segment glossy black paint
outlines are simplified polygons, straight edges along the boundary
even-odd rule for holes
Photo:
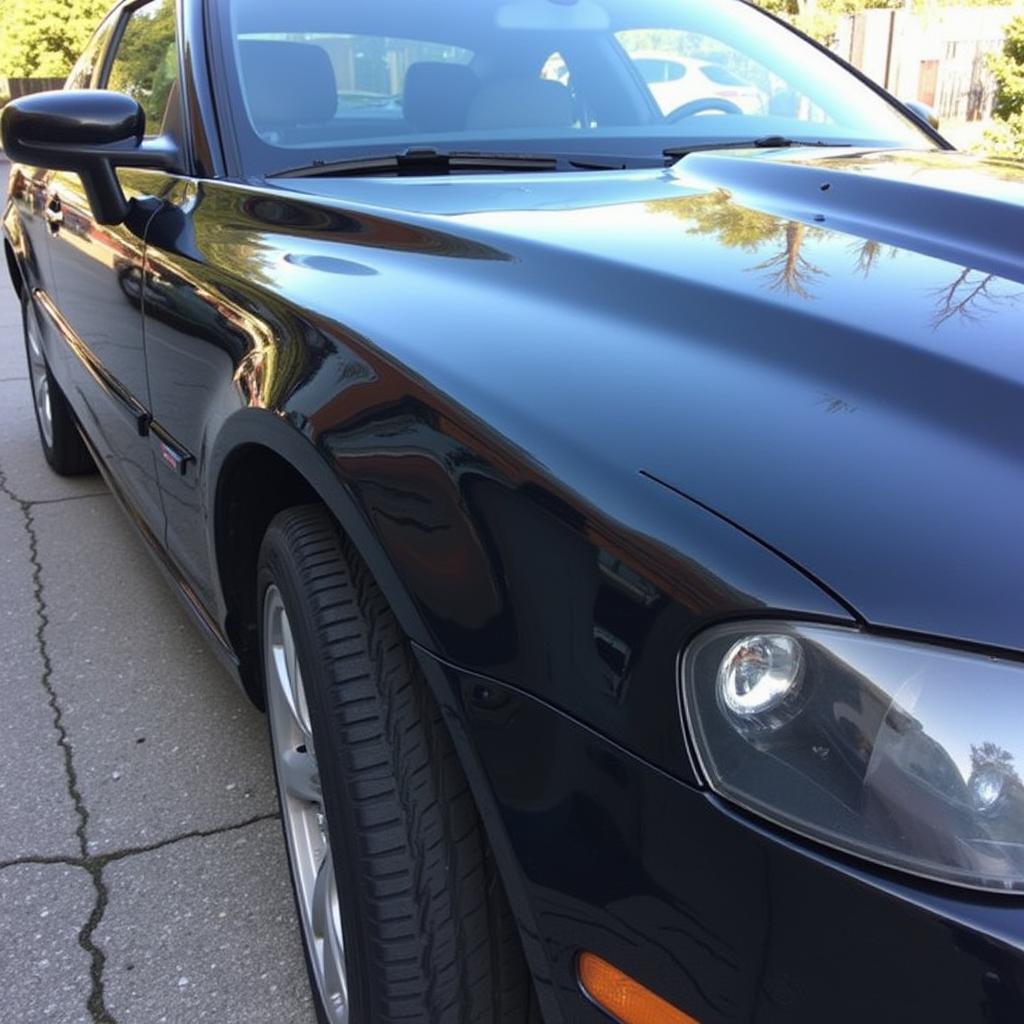
[[[1018,524],[1024,464],[1021,436],[1024,171],[955,154],[842,151],[695,155],[672,169],[609,173],[389,180],[253,182],[226,178],[198,0],[184,0],[180,168],[118,171],[131,210],[124,225],[100,227],[76,176],[15,167],[3,225],[16,278],[45,329],[47,354],[113,484],[218,649],[254,695],[250,569],[260,523],[284,503],[323,499],[366,559],[419,653],[469,773],[518,916],[547,1021],[604,1019],[579,994],[571,971],[580,947],[596,951],[703,1021],[1019,1020],[1024,1010],[1024,929],[1018,904],[910,883],[755,827],[705,794],[687,753],[677,710],[677,660],[689,637],[723,619],[773,616],[843,622],[1024,655],[1019,619],[1024,563]]]
[[[1024,1000],[1024,923],[1016,903],[981,897],[951,898],[939,887],[916,886],[800,847],[733,814],[712,796],[681,784],[536,698],[422,657],[470,770],[475,796],[492,820],[492,841],[521,908],[526,946],[547,1021],[599,1022],[608,1018],[580,1000],[574,962],[580,947],[594,951],[705,1024],[745,1021],[796,1024],[886,1022],[1019,1021]]]
[[[144,229],[150,214],[144,205],[134,204],[128,224],[100,226],[91,215],[88,194],[76,174],[56,173],[48,183],[48,205],[61,211],[62,221],[47,241],[53,278],[52,302],[66,322],[63,330],[57,324],[57,332],[82,344],[87,357],[69,360],[65,390],[79,398],[78,416],[107,464],[114,466],[127,498],[156,536],[163,536],[164,515],[149,432],[151,406],[145,346],[124,341],[139,334]],[[148,195],[155,182],[150,172],[121,172],[122,186],[130,199]]]
[[[144,143],[145,115],[137,101],[125,95],[107,91],[70,89],[26,96],[7,104],[0,119],[5,151],[11,159],[20,163],[44,166],[52,170],[74,172],[82,183],[92,216],[101,225],[119,225],[130,216],[130,208],[114,171],[114,167],[135,166],[175,169],[179,164],[178,148],[172,139],[165,138],[155,143]]]
[[[145,123],[144,113],[137,102],[122,94],[89,90],[69,90],[29,95],[10,105],[3,115],[6,147],[12,159],[24,163],[36,162],[44,154],[48,161],[59,158],[58,153],[77,157],[81,149],[120,144],[138,145],[143,139]],[[74,153],[65,153],[70,148],[74,148]]]

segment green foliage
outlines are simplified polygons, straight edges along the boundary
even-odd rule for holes
[[[62,77],[66,75],[110,6],[110,0],[0,0],[0,77]]]
[[[1015,19],[1009,24],[1003,53],[990,57],[989,66],[997,84],[997,98],[994,111],[998,124],[987,136],[989,150],[993,155],[1024,160],[1024,15]]]
[[[827,43],[833,41],[839,22],[843,16],[871,8],[904,7],[903,0],[758,0],[759,5],[772,12],[786,18],[812,37]]]
[[[998,94],[995,106],[995,115],[1000,119],[1009,120],[1012,116],[1024,113],[1024,15],[1014,19],[1008,26],[1006,40],[1002,54],[993,56],[990,61],[990,67],[998,85]]]
[[[173,0],[156,0],[134,14],[123,34],[110,73],[108,88],[130,95],[141,104],[146,113],[148,131],[157,132],[162,122],[171,88],[177,77],[177,58],[175,36],[175,5]]]
[[[868,9],[883,8],[906,8],[905,0],[756,0],[759,6],[784,17],[812,37],[829,44],[834,40],[837,28],[842,17]],[[948,6],[1004,6],[1015,0],[939,0],[940,4]],[[911,10],[922,11],[934,6],[936,0],[912,0]]]

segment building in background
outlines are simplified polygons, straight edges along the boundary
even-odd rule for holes
[[[920,12],[907,9],[869,9],[842,19],[833,50],[902,100],[919,100],[933,107],[943,122],[988,122],[991,118],[996,86],[987,66],[987,54],[1002,51],[1008,24],[1014,17],[1024,14],[1024,3],[1008,6],[980,7],[936,7]]]

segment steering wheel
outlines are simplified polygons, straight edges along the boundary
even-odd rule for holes
[[[740,115],[744,112],[738,105],[726,99],[711,97],[691,101],[680,106],[665,117],[666,123],[674,123],[698,114],[709,112],[716,112],[724,114],[736,114]]]

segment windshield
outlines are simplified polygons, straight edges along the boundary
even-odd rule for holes
[[[429,0],[233,0],[215,7],[236,139],[247,173],[267,174],[298,166],[430,147],[440,150],[599,156],[626,165],[659,160],[664,149],[781,136],[797,142],[935,148],[925,131],[834,60],[742,0]]]

